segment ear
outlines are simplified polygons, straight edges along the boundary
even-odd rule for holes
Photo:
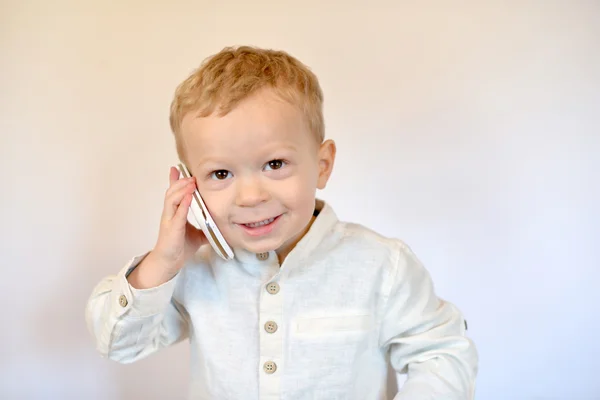
[[[336,146],[334,140],[327,140],[321,144],[318,153],[318,157],[319,173],[317,183],[317,189],[324,189],[328,181],[333,169],[335,159],[336,151]]]

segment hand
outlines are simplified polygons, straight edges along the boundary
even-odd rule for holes
[[[164,262],[165,266],[174,273],[182,268],[186,260],[192,256],[202,244],[207,243],[207,239],[201,230],[197,229],[187,221],[188,210],[192,200],[192,195],[196,187],[194,177],[179,179],[179,172],[176,167],[171,167],[169,179],[171,184],[166,192],[158,237],[153,253],[156,257]]]
[[[192,195],[196,187],[194,178],[185,178],[179,179],[179,172],[177,168],[171,166],[169,180],[170,184],[165,195],[164,204],[157,241],[153,249],[134,271],[127,277],[131,285],[137,288],[147,288],[160,285],[175,276],[185,263],[198,249],[201,245],[208,242],[203,232],[197,229],[187,221],[187,215],[192,199]]]

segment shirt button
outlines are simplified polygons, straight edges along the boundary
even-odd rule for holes
[[[263,261],[267,260],[269,258],[269,254],[268,252],[264,252],[262,253],[257,253],[256,256],[258,260]]]
[[[119,303],[122,307],[126,307],[128,305],[128,301],[125,295],[121,295],[119,298]]]
[[[269,361],[265,363],[263,367],[264,371],[268,374],[272,374],[277,370],[277,366],[274,362],[270,361]]]
[[[280,290],[280,286],[276,282],[272,282],[267,285],[267,292],[273,295],[277,294]]]
[[[278,326],[276,322],[272,321],[269,321],[265,323],[265,331],[269,333],[274,333],[278,330]]]

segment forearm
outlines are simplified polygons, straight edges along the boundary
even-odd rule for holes
[[[476,368],[475,364],[477,357],[476,350],[467,338],[461,346],[458,339],[456,349],[452,350],[452,346],[445,350],[440,351],[440,354],[428,360],[411,363],[407,366],[407,379],[394,400],[435,400],[439,399],[452,400],[474,400]]]
[[[429,274],[410,250],[405,248],[399,257],[381,329],[382,343],[389,349],[391,366],[399,373],[407,373],[407,380],[394,400],[425,400],[429,399],[472,400],[478,368],[478,352],[473,342],[466,334],[466,324],[463,315],[455,305],[437,297]]]
[[[168,265],[158,257],[153,252],[149,252],[135,269],[128,275],[127,280],[131,286],[137,289],[147,289],[160,286],[169,281],[177,274],[172,267]]]
[[[136,265],[143,257],[137,257],[125,268],[121,270],[119,274],[105,278],[97,285],[89,299],[86,309],[86,318],[89,329],[95,340],[97,349],[102,356],[124,363],[133,362],[183,338],[187,335],[186,320],[180,315],[180,311],[172,299],[176,281],[173,279],[151,289],[139,290],[129,285],[126,276],[128,271]]]

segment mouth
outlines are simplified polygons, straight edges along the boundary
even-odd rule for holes
[[[271,218],[264,220],[256,222],[241,224],[249,228],[255,228],[267,225],[273,222],[277,217],[273,217],[275,218]]]
[[[278,215],[278,216],[258,221],[247,223],[242,223],[238,224],[248,235],[253,236],[261,236],[269,234],[275,227],[281,216],[282,215]]]

